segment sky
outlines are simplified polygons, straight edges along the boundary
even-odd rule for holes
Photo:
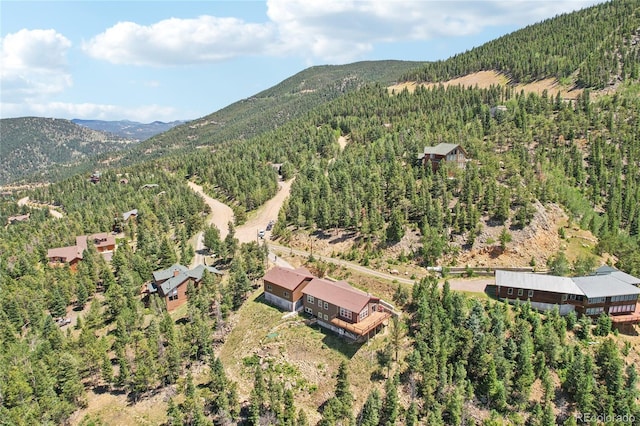
[[[513,0],[503,1],[481,0],[305,0],[227,1],[21,1],[1,0],[0,8],[0,118],[32,116],[74,119],[129,120],[142,122],[188,120],[205,116],[235,102],[252,96],[311,66],[343,64],[367,60],[387,60],[433,61],[444,59],[531,24],[598,3],[603,0]]]

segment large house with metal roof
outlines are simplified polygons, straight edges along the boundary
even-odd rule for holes
[[[633,324],[640,323],[640,310],[637,303],[640,292],[640,279],[613,268],[603,267],[598,269],[594,275],[573,278],[500,270],[496,270],[496,293],[499,298],[511,302],[528,300],[534,308],[543,311],[548,311],[557,307],[561,315],[565,315],[572,311],[582,315],[593,317],[604,313],[610,315],[614,323],[627,324]]]
[[[187,302],[187,292],[190,286],[197,286],[201,281],[205,270],[211,273],[218,274],[223,274],[219,270],[213,267],[203,265],[199,265],[190,270],[184,266],[179,264],[175,264],[168,268],[153,272],[153,282],[147,284],[143,291],[146,295],[157,294],[165,300],[167,310],[171,311],[181,306]]]
[[[430,164],[433,171],[436,171],[439,167],[441,161],[453,163],[459,168],[463,169],[466,167],[467,155],[466,151],[458,144],[444,143],[440,143],[434,147],[425,147],[423,153],[418,154],[418,160],[425,166]]]

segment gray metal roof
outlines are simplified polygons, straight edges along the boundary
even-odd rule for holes
[[[640,289],[616,278],[612,274],[598,275],[582,277],[576,277],[572,280],[583,290],[585,295],[589,298],[606,297],[626,295],[636,295],[640,294]]]
[[[459,147],[459,144],[444,143],[440,143],[434,147],[424,147],[424,154],[426,155],[431,154],[442,155],[444,156],[448,154],[456,148]]]
[[[640,284],[640,279],[617,269],[607,265],[603,265],[603,266],[597,269],[595,273],[597,275],[606,275],[611,276],[615,278],[628,284],[639,286]]]
[[[495,277],[497,286],[506,287],[512,287],[533,290],[553,292],[567,294],[584,295],[583,291],[571,278],[511,271],[496,270]]]

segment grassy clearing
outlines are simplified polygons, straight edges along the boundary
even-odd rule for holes
[[[312,424],[321,419],[316,409],[334,394],[335,384],[334,377],[340,363],[344,360],[348,361],[351,387],[355,397],[355,407],[359,408],[364,402],[369,392],[372,388],[371,379],[379,376],[376,358],[376,351],[389,344],[386,330],[366,343],[360,344],[349,342],[315,325],[311,326],[306,324],[304,315],[283,319],[284,312],[265,303],[262,294],[262,290],[257,290],[238,312],[233,330],[220,350],[219,355],[230,378],[238,383],[240,401],[246,401],[253,386],[255,364],[268,364],[279,380],[297,389],[296,398],[296,406],[305,410]],[[379,381],[373,385],[382,387],[383,382]]]

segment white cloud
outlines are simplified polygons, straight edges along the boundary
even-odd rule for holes
[[[23,104],[15,103],[3,103],[0,106],[0,116],[7,117],[40,116],[45,117],[90,119],[109,120],[119,120],[126,119],[145,123],[158,120],[161,121],[172,121],[179,115],[178,110],[172,107],[167,107],[156,105],[147,105],[131,107],[124,107],[120,105],[99,104],[87,103],[75,103],[53,102]]]
[[[278,28],[283,49],[325,60],[342,62],[355,60],[373,49],[374,45],[380,43],[427,40],[439,37],[464,36],[475,34],[489,26],[530,24],[545,18],[583,8],[599,2],[595,0],[535,1],[471,1],[339,0],[268,0],[268,16]]]
[[[72,79],[67,69],[66,55],[72,43],[65,37],[54,30],[31,30],[23,29],[15,33],[8,34],[0,40],[0,56],[2,64],[0,71],[0,80],[3,102],[10,102],[17,99],[24,99],[28,100],[39,99],[62,91],[72,85]]]
[[[377,44],[394,42],[427,40],[439,37],[464,36],[475,34],[490,26],[525,25],[559,14],[587,7],[602,0],[529,0],[525,1],[509,0],[431,1],[409,0],[267,0],[267,14],[269,21],[265,23],[248,23],[241,19],[203,16],[193,19],[168,19],[146,26],[131,22],[120,22],[94,37],[82,46],[91,57],[119,64],[150,65],[163,66],[219,62],[235,57],[251,55],[266,55],[277,56],[292,55],[302,57],[308,61],[342,63],[360,59]]]
[[[90,56],[118,64],[151,65],[181,65],[216,62],[238,56],[263,54],[263,45],[271,43],[275,33],[272,24],[259,24],[247,23],[237,18],[219,18],[211,16],[203,16],[193,19],[183,19],[171,18],[146,27],[132,22],[120,22],[83,44],[83,48]]]

